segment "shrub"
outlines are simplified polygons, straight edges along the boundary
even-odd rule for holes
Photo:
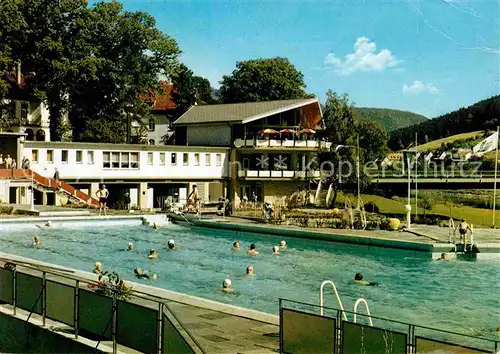
[[[0,214],[7,214],[9,215],[13,213],[14,207],[12,206],[0,206]]]
[[[364,206],[366,212],[375,213],[379,214],[379,209],[377,205],[373,202],[370,201],[365,204],[365,208]]]

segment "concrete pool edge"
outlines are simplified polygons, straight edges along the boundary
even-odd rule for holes
[[[223,303],[195,296],[169,290],[161,288],[142,284],[127,280],[127,285],[132,286],[136,290],[140,292],[160,297],[168,301],[219,312],[239,317],[246,318],[257,321],[274,325],[279,325],[279,316],[272,314]],[[63,269],[72,271],[74,275],[91,281],[97,281],[97,275],[89,272],[83,271],[73,268],[62,266],[57,264],[40,261],[33,259],[2,252],[0,252],[0,258],[9,259],[16,261],[28,263],[47,267]]]

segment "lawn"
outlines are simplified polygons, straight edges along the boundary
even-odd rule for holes
[[[459,134],[440,139],[436,140],[420,145],[413,147],[409,150],[428,151],[435,150],[440,148],[443,143],[450,143],[459,140],[464,140],[475,137],[482,138],[482,131],[474,131],[476,132],[471,132]]]
[[[490,227],[492,224],[492,210],[488,209],[459,205],[451,203],[445,204],[435,204],[431,211],[418,207],[418,215],[430,214],[435,215],[440,215],[446,218],[450,216],[457,220],[464,218],[471,224],[478,226]],[[391,199],[380,196],[362,194],[362,199],[365,205],[366,203],[371,202],[377,205],[381,214],[387,214],[391,215],[398,214],[402,216],[406,214],[405,208],[406,198]],[[496,212],[496,226],[500,228],[500,205],[499,205]],[[357,199],[355,196],[350,196],[351,202],[355,208]],[[345,196],[339,193],[338,200],[343,204]],[[414,208],[415,199],[411,198],[412,208]],[[412,214],[416,211],[413,209]]]

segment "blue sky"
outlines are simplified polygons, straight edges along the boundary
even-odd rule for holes
[[[183,53],[181,60],[197,74],[208,78],[215,88],[222,76],[233,72],[237,61],[280,56],[289,58],[304,75],[308,92],[314,93],[323,101],[328,88],[341,93],[347,93],[356,106],[402,109],[434,117],[499,93],[500,42],[499,31],[500,5],[499,0],[397,0],[263,1],[203,1],[121,0],[127,10],[141,10],[154,15],[159,28],[176,39]]]

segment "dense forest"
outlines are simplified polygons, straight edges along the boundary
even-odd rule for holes
[[[454,111],[433,119],[428,120],[419,124],[392,131],[390,135],[389,148],[393,150],[399,150],[410,145],[415,140],[415,133],[418,133],[418,142],[420,144],[457,134],[475,131],[486,130],[494,130],[500,123],[500,96],[498,95],[478,102],[468,107]]]
[[[391,109],[357,107],[355,110],[358,119],[375,121],[381,124],[386,130],[389,133],[395,130],[418,124],[427,120],[427,118],[421,115],[410,112]]]

